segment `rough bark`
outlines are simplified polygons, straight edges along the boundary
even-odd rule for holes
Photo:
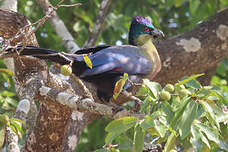
[[[36,120],[36,124],[28,138],[27,143],[27,151],[39,151],[42,149],[45,151],[61,151],[63,138],[65,137],[65,133],[69,119],[72,111],[68,108],[64,108],[61,104],[55,105],[48,105],[49,102],[44,100],[44,104],[40,104],[40,111],[38,116]],[[47,70],[47,66],[45,62],[37,59],[29,58],[15,58],[15,77],[17,81],[20,86],[17,93],[21,96],[33,99],[36,93],[36,89],[43,83],[47,84],[48,73]],[[1,29],[0,31],[1,35],[4,39],[8,39],[14,37],[16,33],[28,24],[26,17],[20,14],[10,11],[0,10],[0,21]],[[34,33],[31,34],[31,28],[29,25],[25,30],[26,32],[10,42],[10,45],[14,46],[19,44],[30,45],[38,46]],[[53,87],[56,87],[55,84],[52,84]]]
[[[228,56],[228,9],[226,9],[220,12],[219,12],[208,20],[198,25],[193,29],[178,36],[173,37],[163,41],[160,41],[156,46],[158,50],[163,64],[161,72],[158,74],[154,80],[163,83],[161,84],[172,83],[176,83],[181,77],[191,75],[198,73],[205,73],[205,76],[202,76],[200,79],[203,84],[208,84],[212,75],[213,75],[218,63]]]
[[[69,151],[67,152],[74,151],[74,150],[76,146],[79,141],[79,136],[81,132],[86,125],[97,117],[98,116],[90,113],[73,112],[71,117],[70,120],[69,127],[66,133],[64,146],[63,147],[62,151]],[[52,17],[51,15],[49,20],[57,34],[62,40],[62,42],[68,51],[69,52],[74,52],[79,48],[72,36],[69,32],[65,26],[63,22],[59,17],[56,11]],[[103,0],[101,4],[94,28],[90,36],[90,46],[92,44],[91,43],[95,43],[98,36],[101,30],[103,24],[108,13],[109,12],[112,0]],[[44,13],[47,14],[50,12],[50,6],[53,7],[48,0],[36,0],[37,4],[41,7]],[[74,83],[78,85],[82,84],[79,79],[73,82]],[[55,73],[57,72],[56,68],[52,68],[54,69],[50,69]],[[78,90],[79,88],[74,86],[74,90]],[[80,85],[84,88],[81,90],[86,90],[86,88],[82,85]],[[69,80],[72,85],[72,80],[73,79],[69,79],[68,82]],[[88,91],[85,91],[85,94],[88,94]]]
[[[208,21],[200,24],[192,30],[176,37],[161,41],[156,45],[159,51],[163,65],[163,69],[155,79],[163,84],[177,82],[182,76],[189,75],[196,73],[207,73],[206,78],[208,79],[203,83],[207,83],[214,68],[218,63],[228,55],[228,8],[218,13]],[[69,118],[80,114],[76,112],[72,114],[71,108],[58,104],[54,104],[49,101],[44,99],[38,118],[36,122],[36,126],[34,130],[30,135],[29,142],[27,147],[29,151],[55,151],[61,151],[63,148],[63,142],[66,134],[66,130],[69,120]],[[68,83],[58,78],[58,81],[53,80],[56,78],[51,77],[47,70],[46,64],[42,60],[27,58],[16,58],[15,68],[17,71],[15,76],[22,88],[22,92],[27,94],[30,98],[37,94],[37,88],[40,88],[44,84],[49,87],[57,89],[61,91],[63,90],[70,93],[75,93]],[[0,27],[0,36],[5,38],[4,33],[10,29],[1,30],[2,27],[12,27],[9,25],[15,25],[17,31],[21,24],[17,25],[14,21],[18,21],[15,17],[21,16],[16,13],[0,11]],[[77,127],[78,131],[68,139],[69,143],[69,147],[74,147],[73,144],[77,144],[81,130],[90,122],[85,120],[83,123],[79,123]],[[12,22],[4,22],[5,18],[1,18],[1,17],[7,14],[11,14],[6,17],[8,18],[12,18]],[[84,113],[82,119],[86,119],[92,115]],[[20,23],[23,23],[24,19],[20,18]],[[28,38],[28,42],[32,42]],[[79,122],[76,119],[76,124]]]

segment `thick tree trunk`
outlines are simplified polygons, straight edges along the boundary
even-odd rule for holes
[[[228,9],[225,9],[207,21],[200,24],[192,30],[176,37],[161,41],[156,45],[159,51],[162,61],[162,70],[155,79],[163,84],[168,83],[176,83],[182,76],[195,74],[196,73],[206,73],[202,80],[205,84],[209,82],[210,78],[214,71],[216,65],[228,55]],[[30,135],[27,146],[27,151],[61,151],[65,148],[63,143],[67,140],[70,148],[77,144],[81,131],[91,120],[92,114],[88,113],[84,113],[72,112],[70,108],[59,104],[54,104],[48,100],[42,100],[42,104],[39,115],[37,118],[35,128]],[[16,62],[15,66],[16,74],[15,76],[21,86],[21,92],[32,98],[37,96],[35,95],[38,88],[43,85],[70,93],[80,94],[71,84],[52,75],[48,72],[46,64],[42,60],[27,58],[16,58]],[[13,37],[16,32],[22,27],[27,24],[26,20],[23,16],[16,13],[0,10],[0,36],[7,39]],[[37,45],[34,40],[35,38],[33,33],[32,36],[25,35],[22,39],[17,39],[13,41],[12,46],[23,40],[23,44],[30,45]],[[66,136],[70,139],[65,139],[67,126],[68,126],[69,120],[74,120],[77,130],[78,131],[71,136]],[[73,115],[80,115],[82,116],[80,120],[75,120],[74,119]],[[11,22],[5,22],[9,20]]]
[[[162,69],[160,73],[156,77],[154,80],[163,83],[161,84],[172,83],[176,83],[181,77],[190,75],[198,73],[205,73],[205,75],[200,79],[203,84],[208,84],[210,81],[212,75],[213,75],[218,63],[228,56],[228,9],[222,10],[224,11],[219,12],[213,17],[206,21],[198,25],[191,30],[181,35],[173,37],[163,41],[161,41],[156,45],[160,55],[162,62]]]

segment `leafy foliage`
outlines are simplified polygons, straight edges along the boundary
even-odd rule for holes
[[[168,152],[178,146],[178,143],[182,148],[186,149],[191,146],[193,147],[195,151],[201,151],[205,146],[209,149],[213,149],[216,147],[226,151],[228,150],[228,141],[226,140],[227,132],[228,113],[223,109],[228,106],[224,99],[228,97],[223,95],[224,91],[215,86],[200,86],[202,85],[195,79],[203,74],[183,78],[183,79],[175,85],[175,92],[171,94],[172,98],[165,101],[160,98],[163,90],[159,84],[145,79],[142,88],[146,92],[143,96],[142,92],[140,95],[146,105],[149,97],[149,105],[141,109],[141,113],[146,114],[143,119],[135,117],[127,117],[115,120],[114,120],[107,125],[106,130],[108,133],[105,140],[106,144],[115,143],[119,136],[125,135],[128,140],[128,151],[142,152],[143,148],[145,135],[147,135],[147,143],[151,142],[151,139],[158,138],[158,143],[166,141],[164,149],[164,152]],[[189,91],[189,93],[184,96],[179,95],[180,89]],[[127,134],[128,130],[132,130],[135,134]],[[119,143],[118,147],[122,147],[122,143]],[[221,134],[221,132],[226,132],[226,134]],[[116,148],[116,150],[121,150],[121,148]],[[225,125],[227,127],[221,127]],[[144,105],[140,106],[144,107]]]
[[[14,118],[10,118],[8,117],[12,117],[17,106],[18,102],[17,103],[17,98],[14,90],[14,86],[12,82],[12,78],[13,74],[11,71],[6,68],[2,61],[0,61],[0,84],[0,151],[3,147],[5,142],[6,126],[8,126],[14,131],[18,134],[19,137],[22,137],[24,135],[24,131],[22,128],[22,124],[24,123],[20,120]]]

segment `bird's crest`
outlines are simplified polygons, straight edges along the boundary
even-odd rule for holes
[[[132,24],[134,25],[135,24],[143,24],[148,26],[152,26],[153,28],[152,22],[151,24],[151,19],[149,19],[139,15],[135,16],[134,16],[132,20]]]

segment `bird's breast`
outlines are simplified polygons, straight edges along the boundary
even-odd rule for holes
[[[151,80],[155,77],[160,70],[161,68],[161,63],[159,55],[156,48],[155,47],[152,42],[153,41],[150,41],[146,43],[141,47],[141,49],[145,55],[152,64],[151,71],[152,71],[147,77]]]

